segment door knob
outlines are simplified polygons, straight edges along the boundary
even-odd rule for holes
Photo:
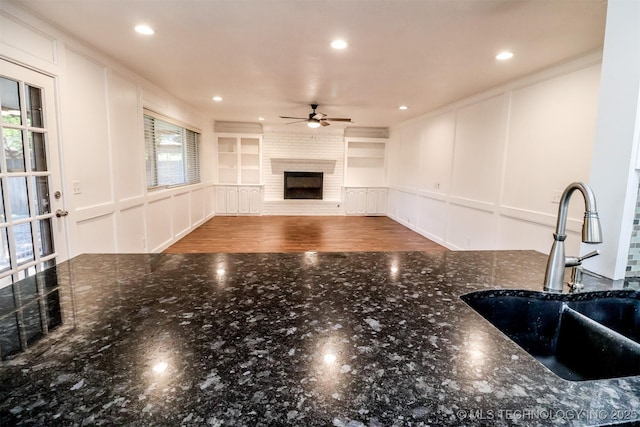
[[[56,213],[56,217],[63,217],[68,215],[68,211],[60,209],[57,209],[55,215]]]

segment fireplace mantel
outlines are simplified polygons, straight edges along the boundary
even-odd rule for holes
[[[322,172],[328,174],[333,174],[335,170],[336,160],[330,159],[313,159],[291,158],[271,158],[271,169],[273,174],[281,174],[287,171],[314,172]]]

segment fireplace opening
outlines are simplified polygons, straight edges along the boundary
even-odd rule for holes
[[[284,171],[284,199],[323,199],[323,172],[290,172]]]

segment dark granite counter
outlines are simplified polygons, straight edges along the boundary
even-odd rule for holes
[[[0,366],[0,425],[192,425],[231,426],[290,425],[313,426],[540,425],[591,425],[640,420],[640,376],[609,380],[569,382],[554,375],[465,304],[458,296],[476,290],[494,288],[541,289],[546,256],[528,251],[497,252],[397,253],[213,254],[84,255],[61,264],[57,268],[0,291],[0,343],[5,359]]]

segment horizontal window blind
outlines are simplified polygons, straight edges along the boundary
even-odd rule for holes
[[[144,128],[147,183],[148,188],[163,186],[186,185],[200,182],[199,133],[176,124],[158,118],[156,114],[144,114]]]

